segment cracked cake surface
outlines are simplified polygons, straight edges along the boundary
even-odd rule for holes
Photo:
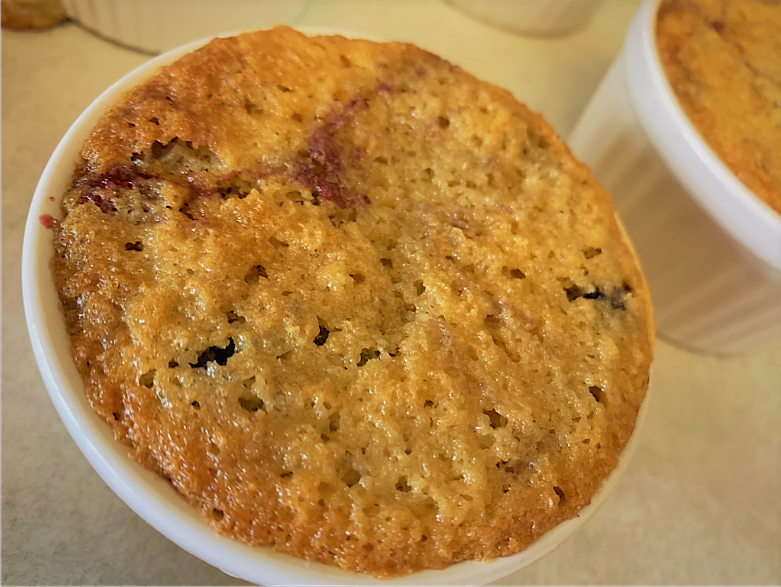
[[[658,50],[664,70],[683,109],[698,131],[717,155],[752,192],[781,215],[781,0],[663,0],[659,8],[656,34]]]
[[[517,553],[559,522],[577,515],[613,468],[632,431],[647,388],[653,341],[650,300],[639,266],[614,216],[611,200],[542,119],[499,89],[412,45],[306,36],[279,28],[214,41],[158,71],[106,112],[85,144],[55,232],[54,273],[76,361],[92,406],[112,427],[133,458],[166,478],[217,531],[245,542],[380,577]]]

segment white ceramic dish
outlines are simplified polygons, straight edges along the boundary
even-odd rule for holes
[[[77,0],[62,0],[67,15],[87,29],[105,38],[129,47],[151,53],[160,53],[225,31],[267,29],[279,24],[292,25],[307,7],[309,0]]]
[[[557,526],[519,554],[489,562],[463,562],[440,571],[427,571],[389,581],[375,580],[368,576],[344,572],[336,568],[307,562],[264,548],[253,548],[217,534],[176,492],[170,484],[129,458],[124,447],[115,441],[109,427],[91,408],[86,398],[81,378],[70,355],[70,346],[49,266],[52,255],[52,233],[38,221],[41,214],[61,218],[59,200],[69,185],[82,145],[103,112],[127,91],[147,78],[162,65],[169,63],[206,42],[200,41],[162,55],[127,75],[102,94],[77,120],[58,145],[42,175],[33,198],[26,225],[23,249],[23,294],[26,319],[35,357],[48,392],[69,433],[94,468],[111,489],[135,512],[157,530],[190,553],[231,575],[254,583],[271,585],[378,584],[486,584],[497,580],[541,558],[577,532],[597,510],[617,484],[631,457],[647,406],[647,399],[641,408],[634,433],[624,451],[616,468],[580,515]]]
[[[539,37],[551,37],[562,36],[573,33],[587,25],[604,3],[604,0],[445,0],[471,16],[498,27],[523,35]]]
[[[655,32],[656,13],[660,0],[646,0],[633,20],[621,52],[589,102],[568,141],[575,155],[589,165],[598,181],[612,194],[616,207],[639,255],[653,298],[657,328],[661,336],[697,350],[719,353],[744,352],[781,338],[781,216],[751,193],[707,145],[683,112],[665,76],[656,49]]]

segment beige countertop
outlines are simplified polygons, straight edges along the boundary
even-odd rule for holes
[[[81,111],[107,86],[149,58],[111,44],[69,23],[41,33],[2,32],[2,225],[3,229],[2,418],[2,580],[3,584],[237,584],[241,583],[187,554],[143,522],[106,487],[69,438],[46,393],[33,359],[22,313],[20,262],[23,226],[34,187],[54,147]],[[502,584],[780,584],[781,576],[781,344],[743,357],[724,359],[690,354],[659,342],[649,409],[636,454],[623,480],[608,501],[581,532],[548,557],[505,579]],[[588,29],[564,40],[528,40],[476,23],[438,0],[314,0],[298,24],[349,30],[380,38],[412,41],[513,92],[515,96],[543,114],[565,137],[618,49],[637,0],[609,0]]]

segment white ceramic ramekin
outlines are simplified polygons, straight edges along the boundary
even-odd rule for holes
[[[40,221],[43,215],[61,219],[60,200],[69,184],[83,144],[100,116],[126,92],[149,77],[159,68],[205,43],[200,41],[172,51],[152,60],[124,77],[105,92],[80,116],[61,141],[44,170],[33,198],[26,224],[23,251],[23,294],[26,320],[35,356],[47,390],[66,428],[90,463],[111,489],[134,511],[157,530],[184,549],[228,574],[254,583],[272,585],[430,584],[471,585],[493,582],[540,559],[578,531],[597,510],[617,484],[634,451],[648,402],[644,402],[638,415],[635,431],[620,458],[618,465],[579,516],[555,527],[521,553],[489,562],[463,562],[440,571],[426,571],[388,581],[375,580],[368,576],[344,572],[336,568],[300,560],[265,547],[254,548],[217,534],[177,493],[170,484],[130,459],[124,447],[115,440],[109,427],[91,408],[86,398],[82,381],[70,354],[70,344],[50,270],[53,247],[52,232]],[[330,32],[306,30],[322,34]]]
[[[603,4],[605,0],[445,0],[470,15],[495,26],[524,35],[545,37],[562,36],[579,30],[589,22]]]
[[[622,50],[593,96],[568,140],[574,154],[590,166],[597,180],[612,194],[616,208],[636,248],[652,293],[657,329],[662,337],[694,350],[717,353],[743,352],[781,338],[781,216],[751,193],[707,145],[683,112],[665,76],[656,48],[655,35],[656,12],[660,0],[645,0],[631,24]]]
[[[69,0],[62,0],[67,15],[87,29],[101,36],[129,47],[152,53],[160,53],[194,41],[229,31],[268,29],[279,24],[292,25],[308,4],[308,0]]]

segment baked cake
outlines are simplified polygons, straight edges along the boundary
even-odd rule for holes
[[[140,463],[164,476],[219,532],[248,543],[380,577],[517,553],[559,522],[577,515],[611,471],[632,432],[647,387],[653,342],[650,299],[637,262],[615,219],[611,199],[541,118],[499,89],[412,45],[305,36],[286,27],[216,40],[164,68],[106,112],[83,147],[83,159],[63,200],[64,219],[56,227],[54,271],[76,361],[91,404]]]
[[[683,109],[705,140],[720,158],[751,191],[772,208],[781,214],[781,0],[663,0],[659,8],[657,27],[657,44],[664,70]]]

